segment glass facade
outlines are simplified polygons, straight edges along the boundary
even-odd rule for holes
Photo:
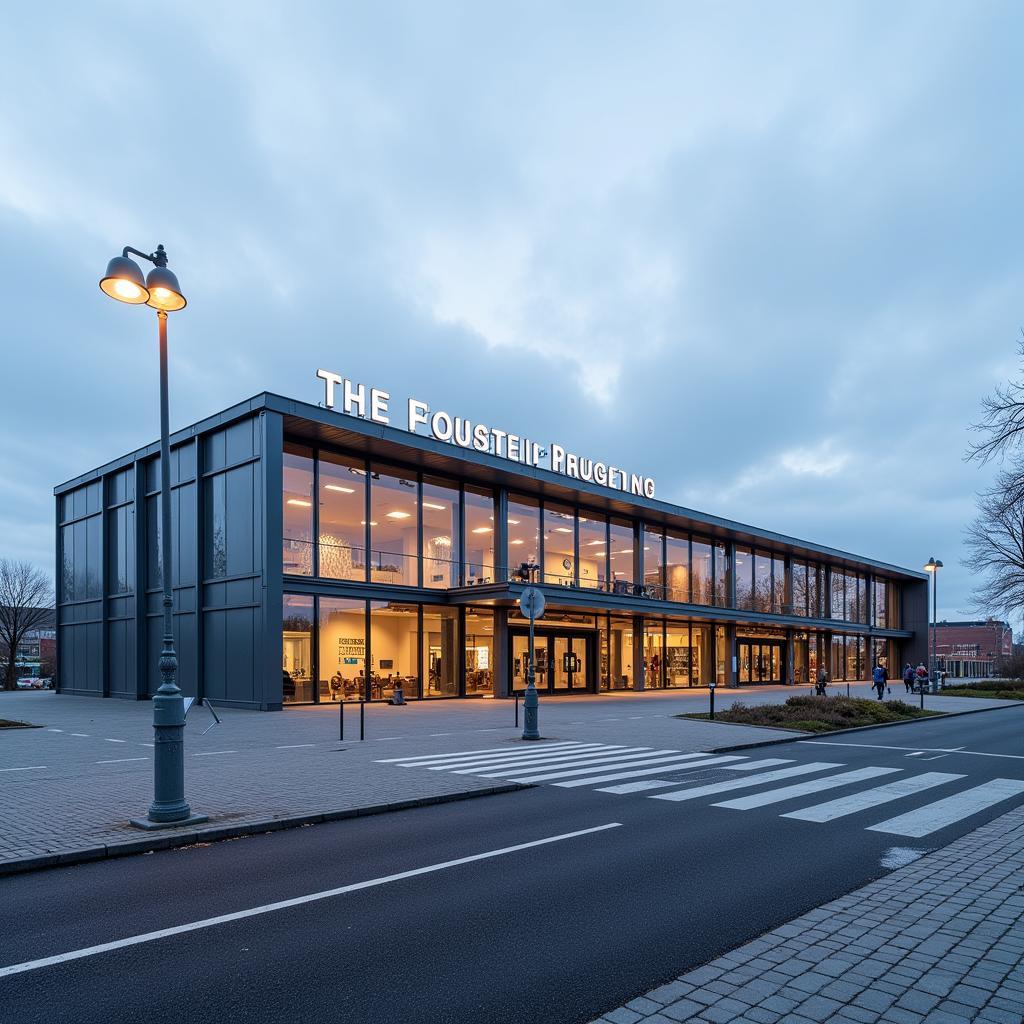
[[[575,534],[576,520],[574,510],[546,502],[543,513],[544,521],[544,567],[543,582],[566,586],[573,586],[576,577]]]
[[[367,577],[367,564],[365,540],[366,502],[367,491],[365,470],[355,461],[329,452],[321,453],[319,461],[319,575],[324,578],[354,581],[365,581]]]

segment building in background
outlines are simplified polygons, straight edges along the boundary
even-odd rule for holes
[[[934,627],[936,651],[939,670],[945,672],[948,678],[990,678],[996,673],[999,661],[1012,656],[1014,649],[1012,629],[1008,623],[990,618],[982,621],[941,621]]]
[[[16,658],[17,677],[31,677],[50,676],[54,670],[56,662],[56,612],[52,609],[41,609],[46,615],[35,628],[26,631],[17,647]],[[5,667],[6,659],[4,652],[0,651],[0,671]]]
[[[619,469],[579,458],[571,476],[516,457],[530,442],[499,432],[505,443],[486,451],[265,393],[176,433],[171,440],[174,624],[183,692],[241,707],[277,710],[285,704],[388,699],[399,681],[407,698],[506,697],[526,686],[527,625],[515,602],[530,583],[543,589],[548,609],[537,629],[537,688],[548,693],[810,682],[823,665],[834,681],[867,679],[874,664],[926,658],[928,590],[925,574],[657,501],[645,483]],[[57,526],[58,688],[63,692],[145,700],[160,684],[161,594],[159,447],[154,443],[55,488]],[[517,570],[525,562],[539,566],[525,581]]]

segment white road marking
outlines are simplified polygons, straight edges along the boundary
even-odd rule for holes
[[[383,759],[377,763],[414,762],[419,762],[449,757],[468,756],[507,751],[514,749],[507,745],[497,748],[488,748],[481,750],[475,750],[456,752],[452,752],[442,755],[436,753],[430,754]],[[568,741],[552,744],[541,741],[540,745],[535,749],[553,749],[571,747],[579,745],[578,741]]]
[[[10,772],[45,769],[49,766],[25,766],[23,767],[16,767],[0,769],[0,772]]]
[[[447,736],[456,735],[456,733],[450,732],[443,732],[441,733],[429,734],[430,737],[443,737]]]
[[[681,752],[668,749],[654,750],[647,748],[638,748],[632,751],[627,750],[620,753],[606,754],[596,754],[586,757],[575,757],[546,760],[542,763],[534,762],[498,766],[499,770],[493,772],[488,769],[477,769],[473,772],[484,778],[497,778],[536,771],[541,772],[598,765],[605,766],[612,769],[633,763],[644,764],[653,763],[649,758],[664,755],[677,755]],[[466,770],[454,774],[470,774]]]
[[[717,803],[712,806],[741,810],[746,810],[788,800],[816,792],[840,787],[901,771],[901,769],[885,767],[865,767],[836,775],[804,782],[764,792]]]
[[[292,749],[313,747],[315,745],[311,743],[303,743],[301,744],[279,745],[275,748],[281,750],[288,749]]]
[[[89,738],[89,734],[75,733],[71,733],[70,735],[75,737],[84,738]]]
[[[619,785],[598,789],[598,792],[618,794],[625,794],[669,787],[678,785],[678,780],[674,781],[654,780],[643,780],[635,782],[627,783]]]
[[[377,737],[373,740],[379,742],[388,741],[392,741],[397,740],[403,738],[402,736],[392,736],[388,737]]]
[[[735,771],[752,771],[784,764],[792,764],[794,759],[772,758],[749,762],[742,764],[733,764],[724,767],[724,770]]]
[[[95,762],[97,764],[109,764],[122,763],[136,761],[147,761],[148,757],[138,757],[136,758],[126,758],[110,760],[103,760]]]
[[[200,756],[210,756],[222,754],[232,754],[238,752],[235,750],[222,750],[224,751],[201,752],[191,754],[195,757]]]
[[[783,817],[815,822],[826,822],[923,791],[965,777],[960,774],[931,772],[895,781],[875,788],[781,815]]]
[[[924,752],[930,752],[946,754],[952,753],[978,756],[1024,760],[1024,755],[1017,755],[974,751],[966,750],[962,748],[926,748],[845,742],[835,741],[821,741],[805,740],[796,742],[804,744],[842,746],[878,749]]]
[[[553,772],[547,772],[537,775],[524,769],[514,777],[514,781],[526,780],[531,781],[546,781],[550,779],[567,778],[574,775],[593,774],[598,774],[604,771],[615,771],[643,767],[650,765],[663,765],[660,771],[667,771],[667,765],[671,763],[693,761],[699,758],[700,754],[682,754],[676,753],[667,756],[647,757],[621,764],[611,764],[588,768],[565,769]],[[731,757],[726,760],[738,760],[738,757]]]
[[[673,771],[713,765],[722,762],[734,760],[732,756],[723,756],[704,760],[694,761],[683,764],[663,765],[653,768],[618,772],[593,778],[578,779],[566,782],[555,782],[553,785],[564,788],[572,788],[585,785],[593,785],[599,783],[617,781],[622,779],[635,778]]]
[[[64,731],[63,730],[58,728],[48,728],[47,731],[55,732],[59,733]]]
[[[22,973],[124,948],[311,903],[475,862],[622,827],[622,823],[613,822],[606,824],[455,859],[347,885],[332,889],[184,924],[0,968],[0,978]]]
[[[652,796],[651,798],[679,802],[738,789],[750,787],[772,782],[780,779],[843,767],[840,763],[815,762],[807,764],[798,765],[740,779],[700,786],[671,793]]]
[[[607,747],[601,744],[583,744],[569,749],[541,751],[533,749],[512,751],[501,754],[492,754],[481,757],[469,757],[447,758],[433,762],[402,765],[406,767],[427,767],[433,770],[442,770],[475,766],[481,767],[491,765],[498,768],[502,765],[537,760],[547,760],[559,757],[582,756],[593,756],[603,750],[615,753],[628,749],[650,749],[644,748]]]
[[[104,738],[105,741],[109,742],[122,743],[126,743],[127,741],[123,739],[111,738]]]
[[[1024,780],[996,778],[988,782],[918,809],[869,827],[867,830],[918,838],[967,818],[998,803],[1024,793]]]

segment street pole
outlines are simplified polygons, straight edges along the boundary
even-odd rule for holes
[[[154,758],[154,797],[146,820],[133,819],[132,823],[148,829],[206,821],[205,815],[193,815],[184,795],[184,737],[185,713],[183,696],[176,682],[177,662],[173,634],[173,616],[169,426],[167,346],[167,312],[158,308],[160,381],[161,453],[160,457],[161,571],[163,594],[163,642],[159,662],[161,684],[153,698]]]
[[[933,582],[933,617],[932,640],[932,685],[937,692],[938,686],[937,643],[937,583],[938,569],[932,572]]]
[[[538,724],[538,696],[535,684],[534,620],[533,604],[529,609],[529,628],[528,651],[527,685],[524,697],[524,707],[522,740],[535,740],[540,739]]]

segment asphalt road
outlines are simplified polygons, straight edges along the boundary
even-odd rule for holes
[[[686,769],[677,765],[627,782],[597,781],[562,789],[557,778],[517,793],[174,851],[6,878],[0,881],[1,964],[11,966],[55,956],[55,961],[0,977],[0,1016],[6,1022],[181,1021],[504,1022],[514,1020],[579,1024],[795,916],[953,839],[1024,801],[1024,713],[1012,709],[738,752],[736,761]],[[70,959],[70,952],[374,880],[375,884]],[[682,801],[663,797],[722,783],[733,787]],[[650,790],[604,793],[600,788],[652,781]],[[910,780],[907,795],[880,790]],[[855,796],[863,806],[831,804]],[[753,799],[754,806],[714,806]],[[422,764],[395,772],[429,770]]]

